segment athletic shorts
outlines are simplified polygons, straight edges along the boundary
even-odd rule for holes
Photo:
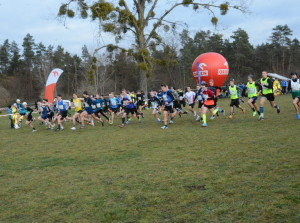
[[[108,107],[106,106],[104,107],[102,108],[104,109],[102,109],[104,113],[108,112]]]
[[[74,112],[80,114],[84,111],[81,110],[78,111]]]
[[[166,106],[164,106],[164,111],[166,111],[170,113],[173,113],[174,112],[173,105],[169,106],[164,105]]]
[[[251,98],[248,98],[252,100],[252,104],[256,104],[255,103],[258,97],[256,96],[255,96]]]
[[[188,105],[192,108],[194,108],[195,103],[193,103]]]
[[[58,115],[59,117],[60,115],[62,119],[66,117],[67,117],[68,111],[67,110],[65,111],[60,111]]]
[[[231,99],[230,107],[237,106],[235,107],[239,107],[240,103],[239,98],[235,99]]]
[[[125,106],[124,110],[127,115],[131,113],[133,115],[134,113],[138,113],[137,112],[136,108],[126,108]]]
[[[94,114],[96,114],[101,113],[99,112],[103,110],[101,109],[96,109],[98,110],[94,110]]]
[[[94,112],[94,110],[92,109],[85,109],[85,110],[88,114],[89,115],[93,114]]]
[[[119,108],[118,107],[116,108],[112,108],[110,109],[113,113],[117,114],[115,113],[119,112]]]
[[[29,122],[33,121],[33,118],[31,114],[28,114],[26,118],[27,121]]]
[[[271,93],[267,94],[263,94],[262,97],[264,97],[269,101],[274,101],[275,99],[274,93]]]
[[[211,109],[215,108],[215,105],[205,105],[204,103],[204,107],[209,108],[207,109]]]
[[[42,114],[41,117],[44,121],[45,120],[49,118],[49,115],[47,114]]]
[[[199,110],[201,107],[202,109],[203,103],[202,101],[198,101],[198,106]]]
[[[144,106],[145,105],[145,101],[140,100],[138,101],[137,102],[137,106]]]
[[[173,105],[174,103],[174,108],[177,109],[181,109],[181,104],[176,100],[174,100]]]

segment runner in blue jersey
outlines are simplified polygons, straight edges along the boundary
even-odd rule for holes
[[[164,109],[163,113],[164,117],[164,126],[160,127],[163,129],[167,129],[168,127],[168,114],[169,116],[169,113],[171,118],[170,123],[173,123],[173,119],[175,116],[177,112],[173,107],[174,96],[173,95],[171,91],[172,90],[169,90],[167,85],[163,84],[161,85],[162,93],[161,91],[162,97],[162,98],[164,105]]]
[[[116,98],[114,94],[112,91],[109,95],[109,101],[108,99],[109,104],[108,107],[109,105],[109,110],[111,113],[111,119],[109,123],[109,124],[113,124],[115,115],[117,115],[117,117],[120,113],[121,104],[121,100],[117,97]]]
[[[42,103],[41,101],[38,101],[37,104],[38,108],[40,111],[40,117],[39,115],[38,120],[42,122],[42,123],[47,125],[48,127],[48,129],[53,129],[55,125],[50,123],[50,121],[52,117],[52,111],[47,99],[43,99]]]
[[[121,95],[120,95],[122,99],[123,105],[122,123],[122,124],[118,126],[122,128],[124,127],[126,117],[131,113],[133,117],[134,116],[135,116],[140,120],[139,114],[136,107],[131,98],[129,94],[128,95],[125,89],[123,89]],[[128,125],[128,122],[127,123]]]
[[[94,99],[93,103],[96,107],[94,113],[96,116],[96,117],[100,118],[99,113],[104,117],[105,117],[108,122],[109,122],[109,119],[106,115],[103,110],[103,106],[104,106],[106,102],[103,100],[99,94],[96,94],[95,97],[95,101]]]
[[[81,127],[82,129],[85,128],[84,122],[87,118],[87,120],[91,119],[91,117],[94,113],[94,111],[92,107],[92,105],[93,103],[91,98],[87,92],[88,91],[84,91],[83,93],[84,103],[84,109],[82,113],[80,115]]]
[[[56,108],[58,112],[56,117],[58,125],[57,129],[55,130],[57,131],[64,130],[63,124],[64,120],[67,116],[68,112],[67,110],[68,108],[67,103],[66,105],[62,99],[62,96],[60,95],[57,96]]]

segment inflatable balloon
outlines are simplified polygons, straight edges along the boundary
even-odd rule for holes
[[[227,60],[220,54],[213,52],[208,52],[210,53],[205,53],[198,56],[193,63],[192,68],[192,72],[194,79],[198,85],[201,81],[205,81],[207,84],[212,78],[214,81],[214,85],[217,86],[221,87],[224,83],[228,76],[229,72],[229,66]]]

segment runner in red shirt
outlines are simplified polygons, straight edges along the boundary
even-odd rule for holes
[[[208,110],[212,112],[213,116],[214,115],[219,111],[215,107],[214,92],[209,89],[208,89],[207,85],[208,86],[206,82],[202,81],[204,82],[201,82],[201,87],[202,87],[204,91],[202,92],[204,101],[204,105],[202,107],[202,116],[203,122],[202,127],[207,127],[206,118],[206,113]]]

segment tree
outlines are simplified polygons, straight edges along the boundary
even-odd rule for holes
[[[277,71],[282,73],[283,74],[285,73],[286,55],[287,50],[291,43],[291,41],[290,37],[292,34],[292,30],[286,25],[277,25],[274,29],[273,27],[273,32],[271,36],[270,37],[272,44],[277,51],[278,54],[276,55],[278,60],[278,61],[282,61],[276,64],[281,64],[281,70],[278,65],[277,67]]]
[[[10,50],[11,57],[9,65],[8,73],[9,75],[13,75],[21,69],[21,62],[20,58],[21,58],[20,54],[20,50],[17,43],[14,40],[11,44],[9,51]]]
[[[9,53],[10,46],[9,41],[10,40],[6,39],[3,44],[4,45],[0,46],[0,73],[7,73],[9,65],[10,55],[10,51]]]
[[[226,57],[229,61],[229,64],[231,64],[231,69],[238,79],[239,75],[252,74],[253,72],[253,47],[250,43],[249,41],[249,37],[246,31],[239,28],[238,30],[234,31],[232,36],[230,37],[234,40],[231,44],[231,50]]]
[[[167,32],[171,29],[176,29],[178,22],[168,20],[168,16],[177,8],[181,6],[192,6],[194,10],[201,12],[206,11],[211,14],[211,22],[215,25],[217,24],[218,20],[215,9],[220,10],[220,15],[225,15],[230,8],[234,8],[243,11],[245,9],[240,5],[231,6],[229,2],[217,3],[219,1],[211,0],[202,1],[190,0],[185,0],[173,3],[169,8],[162,9],[163,6],[158,7],[159,0],[133,0],[129,6],[128,1],[122,0],[118,1],[118,5],[104,0],[94,1],[90,4],[84,0],[69,0],[64,4],[62,4],[59,10],[59,16],[66,16],[73,19],[76,11],[80,13],[80,17],[84,19],[90,17],[94,20],[98,20],[101,31],[112,33],[115,37],[117,43],[124,38],[127,33],[134,37],[133,48],[121,50],[128,52],[128,54],[133,55],[139,68],[140,86],[142,90],[147,91],[147,79],[151,74],[153,70],[153,65],[156,61],[151,55],[150,51],[155,49],[162,44],[162,39],[159,34],[159,30],[162,29]],[[121,48],[119,46],[110,44],[99,48],[100,49],[105,47],[110,51]],[[158,15],[160,10],[162,13]]]
[[[27,95],[30,97],[34,96],[33,95],[33,87],[34,89],[33,82],[33,76],[32,72],[33,72],[34,61],[35,51],[34,53],[35,43],[33,38],[34,37],[29,34],[27,34],[23,40],[23,45],[22,43],[23,49],[23,61],[25,66],[24,68],[24,72],[25,76],[23,76],[26,84],[27,81],[27,84],[25,86],[27,91]]]

